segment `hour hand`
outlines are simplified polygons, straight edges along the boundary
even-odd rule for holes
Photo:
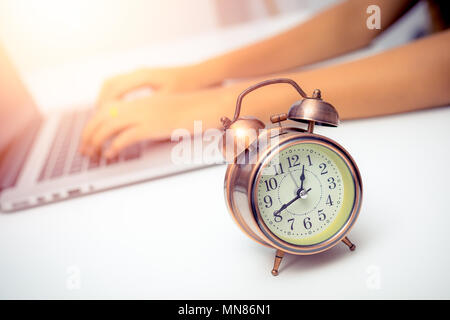
[[[300,182],[301,182],[299,190],[303,190],[303,184],[305,179],[304,170],[304,166],[303,164],[302,171],[302,172],[300,176]]]

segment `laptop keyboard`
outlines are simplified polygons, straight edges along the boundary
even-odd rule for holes
[[[82,131],[92,112],[91,110],[82,110],[68,113],[62,116],[56,133],[37,181],[40,182],[68,175],[77,174],[91,170],[113,165],[126,161],[134,160],[140,158],[143,152],[147,147],[150,142],[142,142],[129,147],[112,159],[106,159],[100,156],[95,158],[89,158],[80,154],[78,149]]]

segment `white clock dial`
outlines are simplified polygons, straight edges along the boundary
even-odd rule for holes
[[[349,169],[338,154],[323,145],[311,143],[299,143],[283,149],[275,156],[266,162],[259,173],[255,196],[255,202],[264,223],[274,235],[290,243],[304,245],[313,244],[323,241],[332,236],[340,227],[349,215],[351,206],[344,206],[345,202],[353,201],[354,195],[354,187]]]

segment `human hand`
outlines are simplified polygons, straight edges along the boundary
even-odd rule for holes
[[[113,101],[119,100],[132,91],[143,88],[150,88],[161,93],[171,93],[182,92],[200,89],[214,85],[216,83],[221,82],[212,78],[211,72],[205,72],[201,65],[192,65],[190,66],[164,68],[146,68],[140,69],[113,77],[105,81],[102,87],[98,98],[97,105],[100,109],[104,107],[106,103]]]
[[[162,94],[156,94],[147,97],[130,101],[112,101],[104,103],[103,107],[97,111],[84,128],[81,139],[80,152],[88,156],[92,157],[100,154],[106,142],[110,142],[109,147],[104,151],[103,155],[107,158],[113,158],[119,151],[132,144],[145,139],[158,139],[170,137],[176,121],[177,112],[176,97]]]
[[[219,89],[174,94],[156,93],[147,97],[130,101],[113,101],[106,103],[102,109],[98,110],[86,126],[82,135],[80,147],[80,152],[91,157],[98,155],[103,151],[102,155],[107,158],[113,158],[126,147],[143,140],[158,140],[170,138],[173,131],[178,128],[184,128],[192,131],[194,120],[202,120],[203,129],[218,127],[218,119],[227,105],[231,105],[227,92]],[[109,142],[105,151],[106,143]]]

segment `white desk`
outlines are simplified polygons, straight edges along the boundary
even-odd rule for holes
[[[450,107],[376,119],[345,122],[340,128],[317,128],[318,132],[327,135],[343,144],[355,158],[362,173],[365,194],[360,217],[349,236],[358,248],[352,253],[343,244],[316,256],[285,256],[278,278],[270,275],[275,251],[258,245],[241,233],[226,211],[222,190],[225,167],[219,166],[76,199],[18,213],[0,215],[0,298],[160,298],[175,299],[220,298],[279,299],[345,298],[450,298],[450,232],[450,202],[448,195],[450,176],[447,166],[450,161]],[[47,71],[27,78],[40,101],[55,105],[65,99],[71,99],[82,91],[86,101],[95,90],[83,87],[85,73],[75,66],[64,70],[72,79],[52,77],[64,73]],[[97,71],[96,89],[102,74],[98,68],[108,65],[86,64],[84,70]],[[51,94],[58,82],[64,93],[63,98]],[[72,88],[63,88],[71,82]]]

